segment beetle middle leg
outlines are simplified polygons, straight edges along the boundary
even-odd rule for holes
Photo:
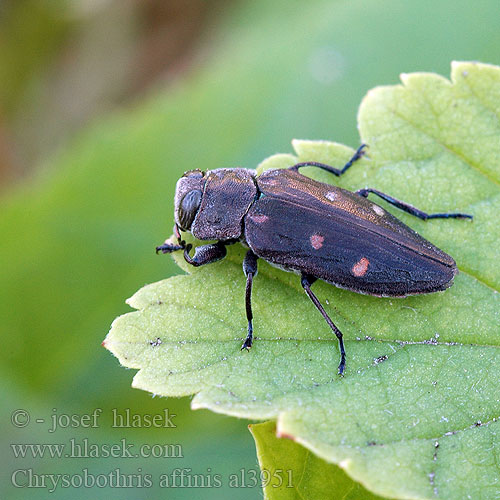
[[[367,198],[370,192],[374,194],[396,207],[402,210],[423,220],[441,218],[466,218],[473,219],[472,215],[460,213],[440,213],[428,214],[405,202],[401,201],[375,189],[369,188],[365,188],[357,191],[354,193]]]
[[[245,349],[249,350],[251,348],[253,339],[253,328],[252,321],[253,317],[251,303],[251,296],[253,280],[257,273],[257,261],[258,257],[249,249],[243,261],[243,270],[247,279],[246,283],[245,298],[246,314],[248,322],[248,331],[246,339],[242,345],[241,350]]]
[[[301,277],[301,284],[307,294],[315,306],[323,316],[325,320],[337,337],[339,342],[339,347],[341,356],[341,360],[338,369],[338,374],[341,375],[343,374],[345,367],[346,359],[345,350],[343,342],[343,336],[341,332],[332,321],[324,309],[319,300],[316,296],[311,289],[311,285],[318,279],[310,275],[303,273]]]
[[[326,164],[321,163],[312,161],[302,162],[289,167],[289,170],[297,170],[303,167],[311,166],[320,168],[329,172],[337,176],[341,176],[343,174],[358,160],[362,157],[365,153],[366,144],[362,144],[356,151],[349,161],[346,163],[342,169],[339,169]]]

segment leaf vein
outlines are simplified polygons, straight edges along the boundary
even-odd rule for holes
[[[488,173],[481,169],[481,167],[468,158],[463,154],[454,149],[450,146],[446,144],[440,139],[410,120],[404,115],[393,108],[390,108],[389,111],[425,136],[432,139],[445,150],[459,159],[464,164],[468,166],[486,178],[491,182],[500,188],[500,181],[494,178]]]

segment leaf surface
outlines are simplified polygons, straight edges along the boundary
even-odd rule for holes
[[[259,273],[254,282],[253,300],[255,343],[250,353],[239,351],[246,332],[244,297],[245,280],[240,266],[245,252],[241,245],[230,246],[226,260],[199,269],[188,268],[179,254],[174,259],[188,273],[140,289],[128,302],[136,311],[117,318],[104,344],[127,366],[139,370],[132,385],[165,396],[195,395],[191,406],[252,419],[277,419],[278,434],[291,437],[323,459],[338,464],[350,476],[378,495],[394,498],[464,498],[464,491],[472,498],[491,498],[500,494],[499,438],[500,312],[500,255],[498,214],[500,210],[500,68],[474,63],[453,63],[451,81],[432,74],[402,75],[402,85],[371,89],[361,104],[358,120],[361,140],[369,145],[369,154],[339,179],[310,168],[306,174],[351,190],[373,186],[430,213],[458,211],[474,214],[474,221],[454,220],[420,221],[380,201],[381,205],[456,259],[460,272],[447,292],[401,299],[377,298],[359,295],[319,282],[312,288],[344,335],[347,354],[347,367],[344,379],[335,375],[339,357],[337,341],[301,289],[298,277],[259,261]],[[280,155],[266,159],[258,169],[286,167],[297,161],[315,160],[341,167],[354,151],[344,146],[322,141],[293,141],[296,156]]]

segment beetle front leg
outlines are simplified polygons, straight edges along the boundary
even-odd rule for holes
[[[173,252],[185,249],[185,246],[178,245],[170,243],[167,239],[167,241],[161,245],[156,247],[156,251],[157,255],[160,251],[164,254],[169,253],[173,253]]]
[[[440,213],[428,214],[407,203],[388,195],[375,189],[369,188],[365,188],[357,191],[354,193],[367,198],[370,192],[376,195],[392,205],[412,215],[424,220],[439,218],[466,218],[473,219],[472,215],[460,213]]]
[[[175,224],[173,230],[174,235],[177,240],[177,244],[171,243],[170,238],[165,241],[162,245],[156,247],[156,252],[157,254],[161,251],[163,254],[170,253],[181,250],[184,250],[186,247],[186,242],[182,238],[178,224]]]
[[[345,368],[346,358],[344,346],[343,341],[343,336],[341,332],[332,321],[324,309],[319,300],[316,296],[312,291],[310,287],[315,282],[317,278],[306,274],[302,274],[301,279],[301,284],[305,291],[313,303],[322,315],[327,323],[338,338],[341,357],[340,363],[338,367],[338,374],[341,375],[343,374]]]
[[[252,321],[253,317],[251,303],[251,296],[253,280],[257,273],[257,261],[258,257],[249,249],[243,261],[243,270],[247,280],[246,285],[245,296],[246,314],[248,322],[248,331],[246,339],[242,345],[241,350],[245,349],[249,350],[251,348],[253,339],[253,328]]]
[[[195,252],[192,258],[189,253],[192,248],[192,244],[187,244],[184,250],[184,257],[187,263],[197,267],[215,262],[224,258],[227,254],[225,242],[216,242],[218,243],[203,245],[195,248]]]

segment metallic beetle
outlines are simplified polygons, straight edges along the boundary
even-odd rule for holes
[[[268,170],[257,176],[255,171],[239,168],[218,169],[205,172],[194,170],[185,173],[176,185],[175,206],[175,244],[168,240],[155,250],[167,253],[183,250],[185,261],[194,266],[209,264],[226,257],[226,245],[240,242],[249,248],[243,263],[243,270],[247,280],[245,297],[248,332],[241,349],[250,349],[253,337],[251,295],[253,279],[257,273],[257,259],[261,258],[282,269],[300,274],[302,287],[338,339],[341,358],[337,373],[343,374],[345,366],[345,351],[341,332],[332,321],[311,289],[311,285],[318,279],[358,293],[384,297],[397,297],[441,291],[451,286],[457,269],[454,259],[427,241],[380,206],[366,199],[371,192],[396,207],[424,220],[435,218],[473,218],[463,213],[427,213],[374,189],[367,188],[352,192],[307,178],[298,171],[301,167],[314,166],[340,176],[365,153],[363,144],[342,170],[317,162],[302,162],[285,169]],[[217,240],[195,248],[194,255],[190,257],[191,245],[182,240],[181,231],[190,231],[198,240]]]

